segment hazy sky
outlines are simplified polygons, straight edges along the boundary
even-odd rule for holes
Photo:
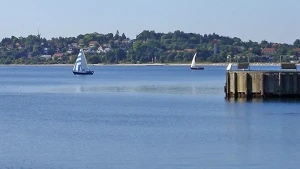
[[[105,34],[110,33],[115,34],[118,29],[121,35],[123,33],[130,38],[134,38],[144,30],[152,30],[165,33],[172,32],[176,30],[180,30],[186,32],[206,34],[216,33],[223,36],[238,37],[245,41],[251,40],[256,41],[266,40],[271,42],[288,43],[292,43],[299,38],[300,26],[300,0],[179,0],[84,0],[1,0],[0,39],[13,36],[19,37],[21,36],[26,37],[31,34],[37,34],[39,29],[42,36],[48,39],[54,37],[67,37],[96,32]]]

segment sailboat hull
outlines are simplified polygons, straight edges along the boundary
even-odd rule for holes
[[[76,75],[93,75],[94,71],[90,71],[80,72],[73,71],[73,74]]]
[[[204,67],[191,67],[192,70],[204,70]]]

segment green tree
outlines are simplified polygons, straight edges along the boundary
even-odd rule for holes
[[[257,47],[255,47],[252,49],[252,53],[255,55],[261,56],[261,48]]]
[[[120,49],[116,49],[115,52],[115,57],[118,62],[120,61],[124,61],[126,58],[126,52],[124,50]]]
[[[300,40],[298,39],[296,39],[293,44],[293,46],[298,48],[299,46],[300,48]]]
[[[114,35],[114,40],[118,40],[120,38],[119,33],[119,31],[117,29],[115,36]]]
[[[122,33],[121,40],[122,40],[126,39],[126,37],[124,33]]]

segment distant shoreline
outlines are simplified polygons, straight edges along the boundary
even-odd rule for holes
[[[190,64],[182,63],[149,63],[147,64],[88,64],[90,67],[95,66],[190,66]],[[71,66],[71,67],[75,64],[34,64],[30,65],[24,64],[0,64],[0,66]],[[279,63],[250,63],[250,66],[278,66],[281,64]],[[200,63],[197,65],[202,66],[226,66],[229,64],[227,63]],[[236,65],[236,63],[231,63],[234,65]],[[298,65],[300,64],[295,64]]]

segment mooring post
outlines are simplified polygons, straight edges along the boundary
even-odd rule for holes
[[[294,96],[296,94],[298,94],[297,88],[297,84],[298,78],[297,80],[298,74],[299,73],[295,72],[293,74],[293,86],[294,84],[293,88],[293,92]]]
[[[282,76],[280,72],[278,74],[279,78],[278,76],[279,80],[279,86],[278,84],[279,88],[279,91],[278,92],[279,96],[281,96],[282,86]]]
[[[234,98],[237,98],[237,74],[235,71],[233,74],[233,89],[234,87],[233,92]]]
[[[247,99],[248,95],[248,84],[249,86],[248,81],[248,73],[245,73],[245,96]]]
[[[229,71],[227,71],[226,76],[226,95],[228,99],[230,96],[230,75]]]
[[[260,77],[261,81],[260,88],[261,93],[260,93],[262,98],[263,96],[264,98],[264,73],[261,73]]]
[[[290,73],[285,73],[284,76],[284,83],[285,81],[284,86],[284,90],[283,88],[284,93],[288,94],[291,90],[291,85],[292,85],[290,81]]]

